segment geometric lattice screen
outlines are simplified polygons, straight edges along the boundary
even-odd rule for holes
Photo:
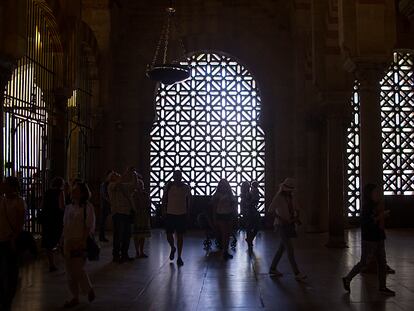
[[[414,195],[414,54],[401,51],[393,53],[393,61],[380,84],[381,89],[380,102],[381,106],[382,134],[383,178],[384,184],[384,195]],[[360,101],[358,93],[358,82],[356,82],[351,102],[354,116],[347,133],[347,177],[348,181],[347,190],[348,217],[359,216],[360,198],[359,141],[360,143],[359,129],[360,125],[359,112]]]
[[[383,178],[385,195],[414,195],[414,74],[413,76],[414,55],[409,53],[396,52],[394,56],[393,62],[384,78],[381,82],[381,104],[383,151]]]
[[[228,180],[235,195],[239,195],[240,185],[243,181],[258,181],[261,194],[259,209],[264,211],[265,151],[264,133],[258,124],[260,115],[260,99],[256,82],[247,69],[229,57],[215,53],[200,53],[187,59],[192,72],[190,78],[180,83],[168,86],[161,84],[156,95],[156,119],[151,134],[151,142],[150,161],[151,165],[150,188],[153,209],[160,203],[165,183],[171,180],[173,171],[178,168],[182,170],[184,181],[189,184],[193,195],[212,195],[222,177]]]
[[[350,126],[347,130],[347,145],[346,149],[347,159],[347,193],[348,217],[358,217],[360,209],[360,137],[360,99],[358,91],[358,82],[356,81],[355,83],[351,101],[351,107],[353,114]]]

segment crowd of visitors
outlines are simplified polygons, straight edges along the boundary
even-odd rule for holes
[[[95,292],[85,268],[90,244],[94,242],[95,224],[98,228],[99,240],[103,243],[109,242],[106,233],[108,216],[112,214],[112,248],[113,262],[120,263],[148,257],[145,251],[145,240],[151,237],[151,219],[150,198],[141,175],[132,166],[122,174],[112,171],[108,171],[99,189],[100,201],[97,220],[94,206],[90,203],[91,193],[87,184],[78,178],[69,184],[59,177],[54,178],[50,184],[50,189],[44,193],[41,212],[37,217],[42,226],[42,239],[41,244],[47,256],[49,272],[55,272],[58,268],[55,259],[58,249],[62,250],[68,286],[71,296],[64,304],[65,309],[78,305],[81,293],[85,295],[90,303],[95,299]],[[210,202],[211,212],[211,223],[214,228],[223,259],[228,260],[233,258],[229,249],[229,240],[239,221],[246,233],[246,241],[250,251],[253,247],[253,243],[260,227],[261,218],[258,209],[260,194],[257,182],[242,182],[241,187],[239,204],[228,181],[224,179],[219,182]],[[26,204],[19,194],[19,180],[14,177],[7,177],[0,187],[0,270],[2,278],[0,284],[0,310],[9,310],[17,288],[19,268],[17,259],[18,253],[16,244],[24,226]],[[394,271],[387,266],[385,252],[384,212],[380,209],[379,188],[375,185],[367,185],[364,189],[361,221],[362,241],[362,251],[361,260],[342,280],[345,290],[350,291],[351,280],[374,259],[378,262],[379,291],[389,296],[396,293],[386,287],[386,272]],[[301,224],[298,203],[295,196],[296,182],[294,178],[286,178],[281,184],[267,211],[267,215],[272,218],[275,231],[279,238],[279,245],[270,267],[269,274],[274,277],[280,277],[284,274],[278,270],[278,263],[285,252],[297,281],[306,281],[306,275],[301,272],[296,261],[292,239],[297,237],[297,226]],[[173,179],[166,183],[163,194],[162,207],[167,241],[170,247],[169,260],[177,259],[177,266],[183,266],[183,244],[192,200],[190,187],[184,182],[182,172],[178,170],[173,173]],[[131,238],[135,246],[135,256],[131,258],[129,252]]]

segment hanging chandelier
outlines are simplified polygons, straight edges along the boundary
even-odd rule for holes
[[[190,66],[181,64],[179,60],[185,60],[186,51],[182,39],[181,39],[174,19],[176,11],[171,0],[170,5],[166,10],[167,16],[155,52],[152,63],[148,65],[147,72],[147,77],[153,80],[164,84],[169,85],[182,81],[190,77]],[[177,51],[174,51],[174,46]]]

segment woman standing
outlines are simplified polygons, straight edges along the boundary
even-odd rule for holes
[[[221,245],[223,253],[223,257],[225,260],[234,258],[228,251],[229,245],[229,239],[232,231],[235,218],[237,211],[236,212],[237,203],[236,199],[233,194],[231,187],[228,181],[223,178],[219,183],[215,192],[212,198],[212,204],[214,211],[214,221],[217,226],[220,233],[221,241]]]
[[[57,177],[52,180],[50,189],[46,191],[43,199],[41,216],[42,232],[42,247],[46,249],[49,266],[49,271],[53,272],[57,270],[53,251],[57,246],[62,235],[63,226],[64,202],[65,199],[64,194],[64,189],[65,183],[62,177]]]
[[[296,181],[292,178],[286,178],[284,182],[280,186],[279,190],[273,199],[268,212],[275,215],[274,224],[276,230],[279,235],[280,239],[279,247],[273,259],[270,269],[269,274],[276,276],[282,276],[283,274],[277,270],[277,266],[283,254],[286,250],[288,258],[297,281],[302,281],[306,279],[306,275],[302,274],[299,270],[295,259],[292,238],[297,238],[296,228],[296,224],[300,224],[298,208],[297,203],[293,194],[296,187]]]
[[[79,304],[79,292],[87,294],[90,303],[95,299],[95,294],[88,276],[84,268],[86,261],[86,241],[88,236],[94,233],[95,225],[95,215],[93,206],[89,201],[91,194],[88,187],[85,183],[80,182],[74,184],[71,192],[72,204],[65,207],[63,234],[65,267],[68,280],[68,286],[73,298],[64,304],[64,308],[70,308]]]
[[[144,190],[144,184],[142,180],[138,178],[137,185],[137,189],[133,192],[132,196],[132,200],[134,205],[135,215],[134,213],[133,234],[136,252],[136,258],[147,258],[148,256],[144,253],[145,239],[151,237],[150,216],[150,203],[148,195]]]

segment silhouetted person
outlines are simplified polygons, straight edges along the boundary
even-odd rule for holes
[[[245,206],[246,228],[246,234],[247,236],[246,241],[248,244],[249,248],[253,248],[253,241],[258,233],[260,221],[260,215],[257,209],[260,197],[258,186],[258,182],[252,182],[250,191],[248,190],[248,186],[250,189],[249,183],[245,182],[247,183],[243,186],[242,184],[241,203],[246,200]],[[248,191],[244,195],[242,191]]]
[[[25,214],[26,206],[24,201],[19,194],[19,180],[14,177],[7,177],[4,183],[0,183],[0,192],[1,196],[0,207],[0,310],[11,311],[12,301],[15,295],[17,287],[19,270],[16,246],[16,240],[23,229],[25,218]]]
[[[65,204],[64,187],[66,182],[60,177],[55,177],[51,183],[51,188],[46,191],[44,195],[40,220],[42,227],[42,247],[46,249],[46,253],[48,258],[49,270],[51,272],[58,270],[55,264],[54,251],[58,244],[62,235],[63,225],[63,219]]]
[[[395,292],[386,287],[386,272],[387,268],[384,241],[385,240],[384,221],[384,213],[380,205],[380,193],[381,189],[375,184],[367,184],[363,190],[363,202],[360,219],[361,223],[361,258],[358,264],[354,266],[352,270],[342,279],[345,290],[350,292],[350,284],[353,278],[369,263],[372,258],[376,259],[378,267],[378,271],[379,291],[383,294],[391,296],[395,296]]]
[[[64,308],[70,308],[79,304],[79,297],[80,293],[87,295],[90,303],[95,299],[95,293],[93,289],[87,273],[84,268],[86,261],[86,245],[87,237],[95,232],[95,217],[94,208],[89,201],[91,196],[88,186],[84,183],[74,183],[71,192],[72,204],[66,206],[64,214],[63,243],[65,267],[67,277],[68,287],[72,296],[71,300],[65,301]]]
[[[289,261],[297,281],[302,281],[306,279],[306,275],[302,274],[299,269],[294,254],[294,250],[292,242],[292,238],[297,238],[296,225],[300,223],[297,203],[293,193],[296,187],[296,181],[292,178],[286,178],[284,182],[280,186],[279,190],[276,195],[275,195],[269,208],[269,213],[275,215],[274,222],[275,229],[280,239],[279,247],[273,259],[269,272],[270,275],[279,277],[283,275],[277,268],[279,262],[284,252],[286,251]]]
[[[179,266],[183,265],[182,255],[183,243],[183,236],[186,231],[187,215],[190,205],[191,194],[190,187],[182,181],[182,175],[181,171],[177,170],[173,173],[173,181],[168,183],[165,188],[162,200],[165,211],[165,225],[167,237],[167,240],[171,248],[170,256],[170,260],[174,260],[175,254],[178,248],[178,254],[177,263]],[[177,247],[175,247],[174,232],[176,235],[177,243]]]
[[[121,263],[127,261],[133,260],[133,258],[129,257],[128,253],[132,231],[131,230],[131,223],[134,206],[132,204],[132,194],[136,187],[136,180],[134,172],[129,169],[121,176],[115,173],[111,174],[108,190],[111,204],[113,224],[113,262]]]
[[[99,225],[99,240],[102,242],[108,242],[108,240],[105,235],[106,225],[106,221],[111,212],[110,200],[108,192],[109,178],[113,171],[109,171],[106,173],[105,180],[101,183],[100,188],[100,202]]]
[[[135,210],[133,224],[133,236],[135,245],[136,253],[136,258],[145,258],[149,257],[144,252],[146,238],[149,238],[151,235],[150,214],[151,216],[150,200],[148,195],[145,191],[143,181],[137,177],[138,178],[136,190],[132,193],[132,199],[134,206]]]
[[[214,212],[214,223],[216,224],[220,234],[220,238],[221,246],[223,253],[223,260],[232,259],[233,257],[228,251],[229,245],[229,241],[237,215],[237,201],[233,193],[230,185],[228,181],[222,178],[218,184],[217,188],[212,198],[212,204]]]

